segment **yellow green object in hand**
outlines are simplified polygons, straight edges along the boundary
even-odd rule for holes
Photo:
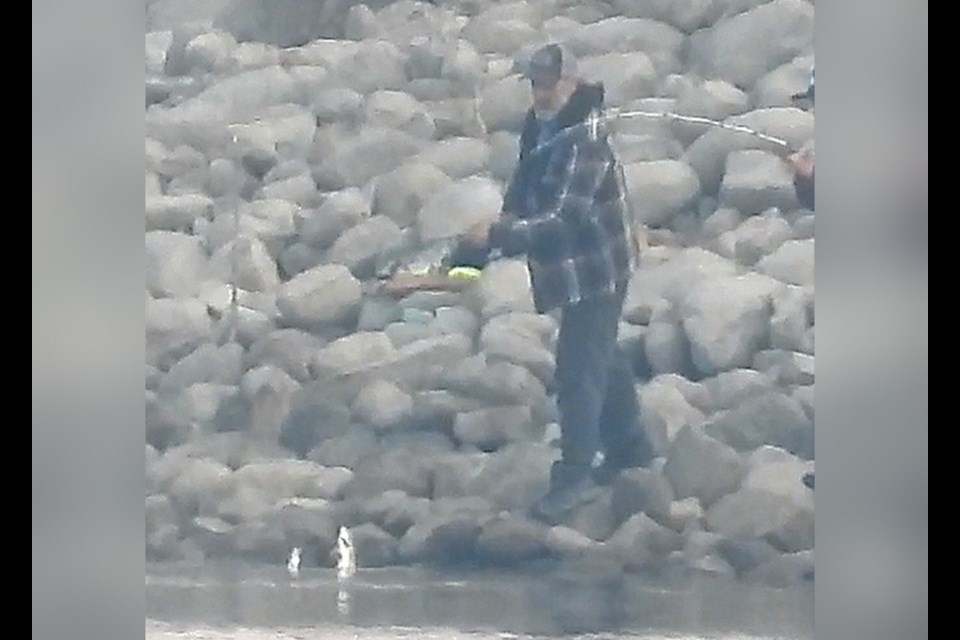
[[[461,266],[452,268],[448,271],[447,275],[450,279],[468,281],[475,281],[479,279],[482,273],[482,270],[472,267]]]

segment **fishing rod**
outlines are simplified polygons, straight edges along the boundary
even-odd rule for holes
[[[594,109],[586,120],[566,127],[532,149],[530,155],[523,160],[528,161],[564,139],[586,128],[591,139],[597,140],[601,126],[615,121],[636,118],[646,118],[682,122],[707,126],[749,135],[781,148],[786,152],[794,151],[788,141],[746,126],[724,122],[705,117],[685,115],[667,111],[627,110],[611,108],[602,111]],[[442,267],[449,260],[457,245],[454,240],[448,240],[430,251],[430,257],[424,265],[399,272],[396,265],[386,273],[382,274],[380,284],[384,291],[400,295],[417,290],[433,290],[460,291],[479,276],[479,265],[470,265],[468,277],[462,279],[458,277],[451,278]],[[624,219],[629,236],[636,242],[633,212]],[[617,179],[625,195],[628,189],[625,178],[622,174],[622,164],[616,162],[621,172]],[[482,262],[494,260],[501,256],[495,249]]]
[[[597,115],[597,111],[583,124],[595,133],[600,122],[620,119],[641,118],[661,119],[684,122],[692,124],[700,124],[747,134],[782,147],[787,150],[791,150],[790,144],[785,140],[756,130],[746,126],[733,124],[705,117],[684,115],[666,111],[662,112],[645,111],[641,110],[627,111],[616,109],[611,109],[604,115]]]
[[[750,135],[766,142],[776,145],[789,152],[793,150],[789,142],[783,139],[770,135],[749,127],[716,120],[706,117],[685,115],[667,111],[626,110],[614,108],[610,108],[602,110],[593,110],[586,120],[562,129],[547,140],[533,148],[531,152],[534,156],[540,152],[584,128],[588,130],[591,139],[596,140],[599,134],[601,125],[621,120],[636,118],[645,118],[683,122],[691,124],[698,124]]]

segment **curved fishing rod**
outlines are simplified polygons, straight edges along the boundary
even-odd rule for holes
[[[672,120],[696,124],[702,124],[732,131],[748,134],[790,150],[790,146],[787,141],[742,125],[733,124],[704,117],[683,115],[670,112],[654,112],[638,110],[632,111],[624,111],[613,109],[603,116],[595,117],[598,121],[637,117],[643,117]],[[587,126],[598,126],[588,119]]]
[[[601,126],[621,119],[646,118],[676,121],[703,125],[746,134],[775,145],[788,152],[793,150],[787,141],[745,126],[723,122],[704,117],[683,115],[671,112],[661,112],[607,108],[602,111],[594,110],[586,120],[566,127],[532,149],[529,155],[519,162],[528,162],[551,146],[584,128],[588,130],[590,137],[595,140],[599,134]],[[458,244],[456,240],[449,239],[428,250],[430,255],[418,269],[408,265],[408,272],[411,277],[410,289],[435,289],[458,290],[465,285],[461,282],[454,282],[438,271],[450,260]],[[630,205],[630,198],[626,197],[627,205],[631,211],[625,218],[628,234],[635,245],[638,241],[634,230],[635,216]],[[392,264],[379,275],[382,285],[401,270],[398,264]],[[476,263],[471,262],[470,266],[482,268],[481,263],[486,263],[501,257],[499,249],[494,249],[486,254],[485,259]],[[628,196],[628,188],[622,165],[618,162],[618,181],[625,196]],[[640,247],[634,246],[632,253],[632,267],[636,266],[636,257]],[[404,292],[408,289],[401,287]]]
[[[609,108],[602,111],[594,110],[588,118],[582,122],[572,125],[561,130],[548,139],[531,150],[531,155],[535,154],[583,128],[587,128],[592,139],[597,139],[601,125],[623,119],[638,118],[645,118],[676,121],[704,125],[750,135],[783,148],[787,151],[793,151],[791,145],[785,140],[756,130],[745,126],[720,121],[705,117],[684,115],[666,111],[662,112],[638,110],[627,111],[615,108]]]

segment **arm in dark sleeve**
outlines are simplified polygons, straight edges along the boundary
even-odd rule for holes
[[[563,225],[587,219],[591,214],[596,191],[609,166],[610,159],[580,144],[572,144],[559,154],[554,161],[562,164],[561,178],[556,186],[548,196],[543,210],[534,216],[525,218],[504,217],[491,228],[490,237],[491,246],[500,247],[504,255],[510,256],[529,252],[530,248],[561,234]]]
[[[521,203],[519,202],[522,190],[521,185],[524,179],[524,164],[522,158],[518,163],[510,180],[504,195],[501,213],[508,213],[519,211]]]
[[[534,133],[535,119],[532,114],[528,114],[521,133],[519,143],[520,150],[518,160],[511,177],[507,184],[507,188],[503,200],[501,212],[514,215],[520,210],[522,205],[521,200],[527,178],[528,157]]]
[[[489,260],[489,247],[475,247],[463,242],[458,242],[453,249],[445,262],[446,268],[459,267],[472,267],[478,269],[483,269]]]

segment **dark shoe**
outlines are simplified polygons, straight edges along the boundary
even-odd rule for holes
[[[550,476],[550,488],[547,494],[535,503],[531,509],[531,517],[552,524],[557,524],[568,513],[575,508],[590,501],[599,495],[599,489],[593,479],[590,465],[571,465],[556,461],[551,469]]]
[[[593,468],[592,472],[592,476],[595,483],[602,486],[608,486],[612,484],[621,471],[630,467],[612,463],[608,461],[604,461],[601,465]]]

